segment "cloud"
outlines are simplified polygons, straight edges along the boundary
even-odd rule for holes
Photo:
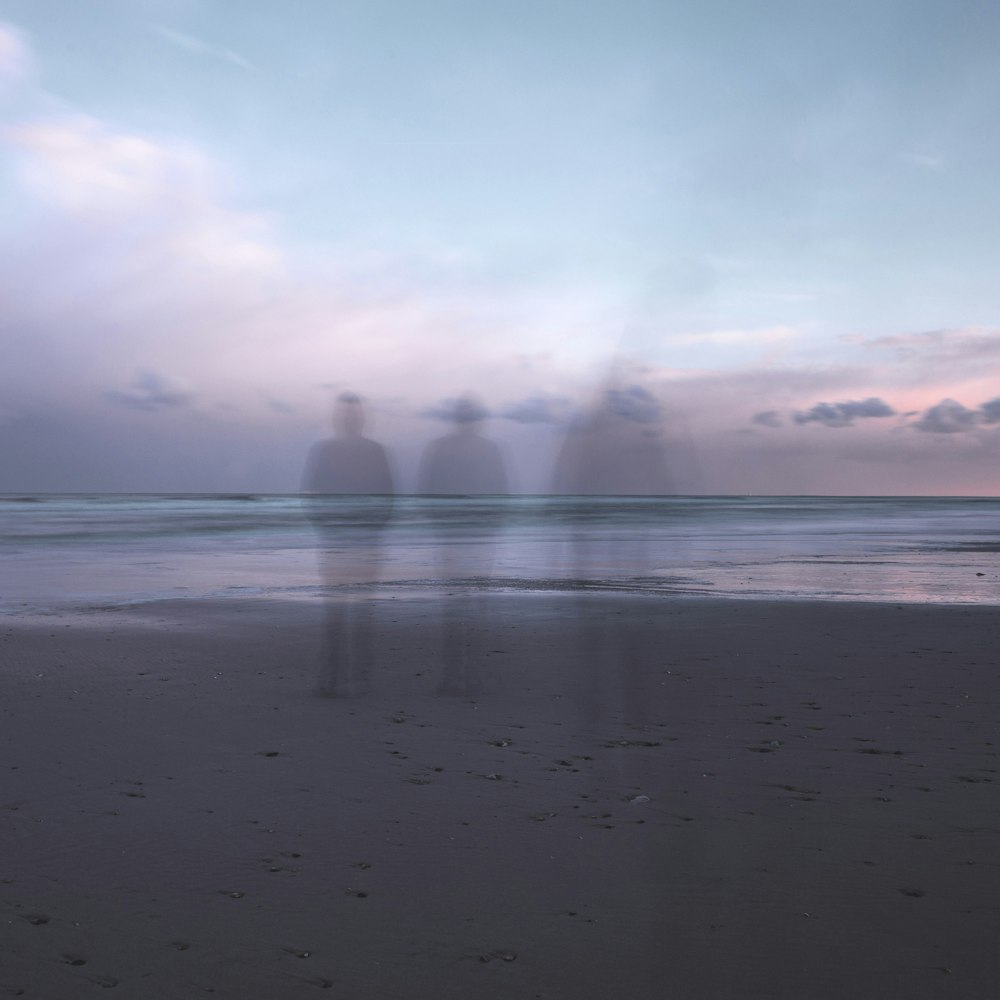
[[[807,411],[797,411],[793,418],[797,425],[815,422],[831,427],[839,428],[853,425],[854,419],[880,418],[894,415],[896,411],[882,400],[874,396],[864,400],[833,403],[820,402]]]
[[[654,423],[662,417],[662,407],[658,400],[643,386],[633,385],[625,389],[607,389],[605,396],[607,409],[613,414],[626,420],[637,423]]]
[[[420,412],[419,416],[451,423],[461,423],[481,421],[491,416],[491,412],[478,400],[470,396],[464,396],[444,399]]]
[[[106,397],[116,403],[134,409],[153,411],[184,406],[194,399],[194,394],[184,382],[152,371],[139,371],[126,390],[110,390],[105,393]]]
[[[948,434],[961,433],[967,431],[974,427],[978,419],[977,412],[952,399],[946,399],[926,410],[920,419],[911,425],[917,429],[925,432],[939,434]]]
[[[532,396],[515,403],[509,404],[502,409],[498,414],[501,418],[524,424],[558,423],[561,419],[561,411],[565,410],[569,401],[564,397]]]
[[[980,408],[981,419],[983,423],[988,424],[1000,423],[1000,397],[999,397],[983,404]]]
[[[24,154],[22,174],[36,194],[58,207],[79,211],[91,209],[129,211],[148,205],[156,198],[188,200],[192,187],[203,187],[206,168],[205,160],[191,149],[169,148],[141,136],[111,129],[92,117],[73,113],[57,119],[32,122],[6,130],[6,138]],[[179,183],[182,191],[170,198],[170,189]]]
[[[972,430],[979,425],[990,425],[1000,423],[1000,398],[996,398],[984,403],[978,409],[971,409],[950,397],[927,409],[921,417],[910,426],[929,433],[944,434],[963,433]]]
[[[1000,355],[1000,328],[979,327],[941,329],[868,338],[844,337],[846,341],[858,343],[863,347],[879,350],[890,350],[901,360],[911,361],[922,360],[937,364],[967,361],[979,362]]]
[[[130,240],[129,258],[151,251],[202,268],[274,271],[282,258],[268,238],[263,216],[226,208],[218,192],[224,187],[220,169],[194,147],[184,143],[156,140],[110,127],[88,115],[74,114],[55,119],[30,122],[9,129],[2,135],[21,155],[21,174],[26,185],[45,207],[101,228],[110,242],[123,237]]]
[[[34,59],[30,48],[22,32],[7,23],[0,22],[0,98],[11,92],[34,75]]]
[[[164,26],[153,24],[152,29],[174,45],[188,52],[224,61],[237,66],[245,70],[253,70],[251,63],[239,54],[227,48],[214,45],[197,38]]]
[[[977,417],[976,411],[972,410],[953,399],[944,399],[935,406],[930,407],[919,420],[915,421],[912,426],[921,431],[926,431],[930,434],[959,434],[970,429],[975,426]]]
[[[798,336],[798,330],[788,326],[773,326],[775,327],[748,329],[732,329],[679,333],[670,336],[669,340],[671,347],[682,346],[710,345],[727,346],[747,346],[751,347],[768,346],[787,342]]]
[[[751,419],[752,423],[772,428],[781,426],[782,422],[778,411],[771,410],[756,413]]]

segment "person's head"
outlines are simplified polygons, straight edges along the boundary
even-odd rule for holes
[[[364,426],[364,412],[361,398],[353,392],[344,392],[338,398],[334,410],[333,421],[336,432],[342,436],[359,436]]]
[[[488,413],[484,405],[472,394],[467,394],[454,401],[450,420],[459,428],[473,429],[485,419]]]

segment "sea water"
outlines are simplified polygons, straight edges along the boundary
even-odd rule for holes
[[[503,591],[624,590],[663,595],[715,595],[720,597],[1000,604],[1000,498],[670,496],[666,497],[557,497],[553,496],[324,498],[327,526],[317,532],[314,500],[298,495],[217,494],[0,494],[0,611],[55,611],[68,606],[98,608],[169,598],[266,598],[318,600],[325,594],[317,572],[317,552],[351,544],[359,504],[378,509],[385,526],[365,538],[377,537],[379,581],[357,580],[374,598],[463,587]]]

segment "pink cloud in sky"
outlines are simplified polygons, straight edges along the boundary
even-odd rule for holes
[[[192,267],[237,270],[250,277],[253,272],[270,272],[280,267],[281,256],[267,238],[267,221],[262,215],[226,208],[220,195],[223,181],[220,171],[204,154],[186,143],[155,140],[114,129],[87,115],[73,115],[55,119],[26,123],[6,129],[5,140],[20,155],[22,177],[41,205],[129,238],[130,253],[154,252]]]

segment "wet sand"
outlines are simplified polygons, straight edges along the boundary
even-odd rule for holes
[[[303,603],[162,603],[124,610],[5,620],[0,627],[0,844],[0,994],[57,1000],[111,994],[147,998],[608,998],[993,998],[1000,987],[1000,832],[997,639],[1000,612],[992,608],[748,602],[653,597],[491,594],[463,635],[482,670],[483,694],[438,696],[442,638],[437,605],[405,598],[379,604],[375,690],[361,698],[331,699],[315,694],[321,643],[321,610]]]

